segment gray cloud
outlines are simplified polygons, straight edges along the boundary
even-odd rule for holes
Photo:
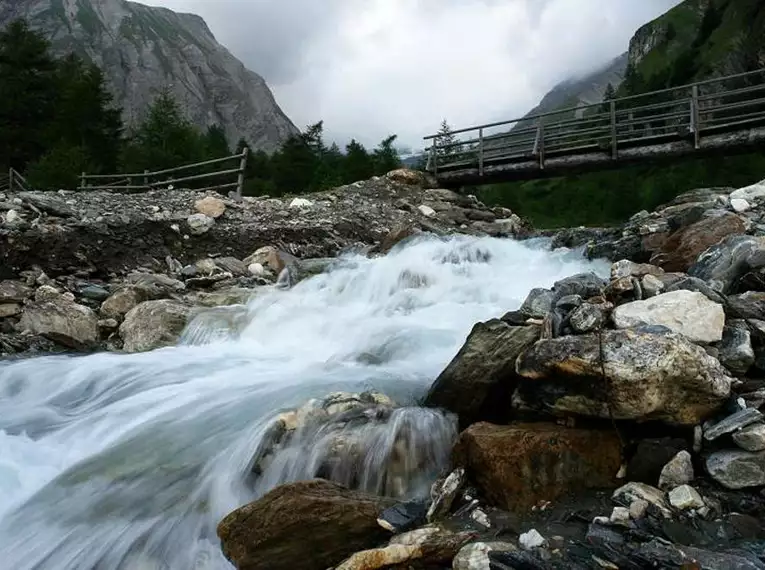
[[[597,67],[626,50],[630,36],[641,25],[677,4],[680,0],[362,0],[148,0],[153,4],[203,15],[220,42],[268,81],[282,107],[299,127],[324,119],[328,137],[343,140],[354,137],[371,146],[390,133],[397,133],[403,143],[421,146],[421,137],[436,129],[444,117],[456,127],[524,115],[556,82]]]

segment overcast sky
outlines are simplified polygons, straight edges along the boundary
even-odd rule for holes
[[[455,128],[488,121],[514,118],[527,112],[556,82],[591,69],[626,51],[630,37],[639,26],[678,4],[680,0],[143,0],[147,3],[202,15],[219,41],[253,70],[265,77],[282,108],[300,129],[323,118],[328,139],[343,140],[354,137],[371,146],[389,134],[398,133],[401,143],[422,146],[421,137],[435,130],[445,117]]]

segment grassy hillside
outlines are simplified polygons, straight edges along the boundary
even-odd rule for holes
[[[568,177],[480,187],[473,190],[487,203],[506,206],[529,218],[538,227],[558,227],[578,225],[608,225],[620,222],[641,209],[650,209],[689,189],[714,186],[741,186],[765,179],[765,152],[745,155],[681,161],[671,165],[649,165]],[[624,81],[617,92],[618,96],[630,95],[688,83],[699,79],[742,72],[765,66],[765,3],[760,0],[687,0],[656,20],[638,29],[630,44],[629,63]]]

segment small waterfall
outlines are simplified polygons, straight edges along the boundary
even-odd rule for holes
[[[262,495],[279,483],[321,475],[372,492],[403,498],[421,495],[446,464],[455,429],[453,418],[415,405],[462,344],[474,324],[518,307],[532,287],[543,287],[571,274],[592,270],[605,275],[609,266],[585,261],[576,251],[547,251],[544,243],[469,237],[436,238],[420,236],[375,260],[352,254],[333,263],[332,270],[289,287],[263,288],[248,305],[203,312],[191,323],[178,346],[141,354],[99,354],[82,357],[59,356],[0,362],[0,567],[16,570],[225,570],[232,568],[222,556],[215,530],[218,522],[232,510]]]

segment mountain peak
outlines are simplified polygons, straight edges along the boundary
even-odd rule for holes
[[[99,65],[104,71],[128,126],[138,123],[157,94],[167,87],[181,105],[190,120],[202,129],[215,123],[222,126],[231,145],[243,137],[255,148],[272,151],[298,130],[279,107],[263,78],[247,68],[216,40],[204,19],[194,14],[178,13],[166,8],[149,6],[126,0],[22,0],[0,4],[0,29],[16,18],[25,18],[33,29],[40,31],[50,40],[55,55],[63,55],[73,52]]]

